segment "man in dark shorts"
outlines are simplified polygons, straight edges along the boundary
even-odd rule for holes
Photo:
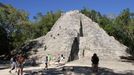
[[[46,56],[45,61],[45,69],[48,69],[48,56]]]
[[[18,68],[18,75],[23,75],[23,65],[25,61],[25,59],[24,55],[21,54],[17,56],[17,60]]]
[[[98,72],[98,67],[99,59],[96,53],[94,53],[91,59],[92,63],[93,72]]]

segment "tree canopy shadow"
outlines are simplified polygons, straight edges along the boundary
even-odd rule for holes
[[[24,75],[61,75],[62,74],[63,75],[63,71],[61,69],[57,68],[48,68],[50,69],[45,70],[47,69],[41,69],[29,70],[25,70],[23,71],[27,74]]]
[[[23,71],[27,74],[24,75],[134,75],[134,71],[132,70],[133,71],[128,71],[121,73],[115,73],[112,69],[101,67],[100,66],[97,73],[92,72],[92,68],[90,67],[82,66],[84,67],[80,66],[63,66],[65,67],[55,68],[50,68],[47,70],[41,69],[37,69],[30,71],[31,70],[27,70]],[[66,68],[67,67],[69,68]]]
[[[74,75],[72,74],[79,75],[134,75],[134,71],[128,71],[125,73],[116,73],[111,69],[107,68],[99,67],[98,72],[95,73],[93,72],[91,67],[85,67],[87,66],[83,67],[79,66],[74,66],[73,68],[69,70],[70,69],[65,70],[64,68],[65,73],[64,71],[64,75]],[[70,67],[72,67],[71,65]]]
[[[125,57],[123,56],[119,58],[123,59],[120,61],[125,62],[132,63],[133,66],[134,64],[134,57],[132,56],[127,56]]]

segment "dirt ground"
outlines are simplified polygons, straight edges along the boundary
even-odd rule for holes
[[[24,70],[24,75],[134,75],[134,63],[130,62],[113,61],[100,61],[99,64],[99,69],[97,73],[93,73],[92,71],[91,64],[90,60],[82,59],[83,60],[78,60],[71,62],[64,64],[66,65],[58,66],[51,64],[51,67],[50,65],[48,70],[45,70],[44,68],[44,64],[40,65],[41,66],[31,67],[25,67]],[[14,72],[16,71],[12,71],[12,73],[9,73],[9,69],[1,69],[0,71],[0,75],[18,75]],[[64,67],[68,67],[68,69],[63,69],[63,67],[66,68]]]

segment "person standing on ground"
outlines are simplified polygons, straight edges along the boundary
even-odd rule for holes
[[[25,56],[21,54],[17,56],[17,60],[18,68],[18,75],[23,75],[23,65],[25,61]]]
[[[65,58],[63,54],[61,54],[60,61],[62,66],[64,64],[64,60]]]
[[[17,66],[16,60],[16,56],[14,56],[10,59],[11,65],[11,69],[9,71],[11,74],[11,71],[15,69],[16,71],[14,72],[17,72],[17,68],[16,64]]]
[[[59,66],[65,63],[63,63],[63,62],[65,58],[62,53],[61,55],[59,54],[58,53],[58,57],[57,61]]]
[[[62,62],[65,58],[62,53],[61,55],[61,60]]]
[[[47,56],[48,58],[48,64],[50,67],[51,63],[52,57],[49,53]]]
[[[45,69],[48,69],[48,56],[46,56],[45,61]]]
[[[96,53],[94,53],[91,59],[92,63],[93,72],[97,72],[98,70],[99,58]]]

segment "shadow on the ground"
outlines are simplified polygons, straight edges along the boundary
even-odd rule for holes
[[[123,57],[124,56],[120,57],[122,60],[122,62],[127,62],[132,64],[133,66],[134,64],[134,56],[129,56]]]
[[[63,75],[63,70],[62,72],[61,68],[50,68],[48,69],[37,69],[30,71],[32,70],[24,70],[25,74],[26,75],[58,75],[62,74]]]
[[[47,70],[42,70],[44,69],[40,70],[42,69],[38,70],[40,69],[36,70],[32,70],[32,71],[27,70],[23,71],[27,74],[24,75],[134,75],[134,71],[128,71],[121,73],[117,73],[113,72],[113,70],[112,69],[104,68],[100,67],[102,68],[99,67],[99,69],[97,73],[93,73],[92,70],[92,68],[91,67],[87,67],[75,66],[76,67],[70,66],[66,66],[69,67],[65,69],[66,65],[63,69],[63,67],[59,68],[51,68]]]
[[[0,70],[6,69],[10,67],[10,65],[8,64],[0,64]]]
[[[133,74],[132,73],[133,71],[128,71],[125,73],[116,73],[111,69],[99,67],[98,72],[97,73],[93,73],[92,70],[92,68],[90,67],[86,67],[77,66],[73,67],[72,71],[71,69],[70,72],[71,73],[66,73],[66,75],[73,75],[71,74],[81,75],[134,75],[134,72]],[[65,72],[69,72],[70,71],[67,71]]]

